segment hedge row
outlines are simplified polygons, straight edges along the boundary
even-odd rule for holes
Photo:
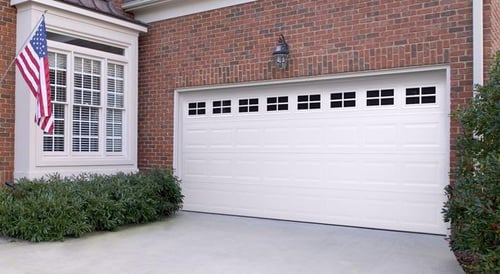
[[[457,166],[453,173],[457,181],[445,189],[448,199],[443,209],[445,221],[451,221],[451,233],[450,246],[457,256],[457,258],[467,273],[500,273],[500,116],[500,51],[496,58],[490,73],[488,82],[483,86],[477,86],[477,93],[469,104],[454,114],[454,118],[461,123],[461,132],[457,142]]]
[[[57,241],[62,240],[66,237],[79,237],[85,233],[93,231],[112,231],[123,225],[151,222],[172,214],[181,208],[183,196],[181,193],[180,182],[171,172],[163,170],[154,170],[146,173],[107,175],[84,174],[74,177],[63,178],[57,175],[35,180],[21,179],[16,183],[14,188],[0,189],[0,234],[6,236],[37,242],[42,241]]]

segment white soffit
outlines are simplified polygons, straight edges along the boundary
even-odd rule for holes
[[[143,22],[148,23],[169,19],[202,12],[226,7],[250,2],[254,2],[257,0],[137,0],[125,3],[124,2],[123,7],[126,11],[134,13],[136,19]]]

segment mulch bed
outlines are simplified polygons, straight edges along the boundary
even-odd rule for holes
[[[470,252],[464,251],[455,251],[454,253],[457,259],[457,260],[463,269],[467,274],[480,274],[480,272],[474,270],[474,266],[478,263],[479,259],[479,256]]]

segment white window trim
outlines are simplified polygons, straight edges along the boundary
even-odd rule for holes
[[[101,100],[101,105],[96,108],[100,108],[99,139],[99,152],[72,152],[72,136],[71,129],[72,113],[68,107],[65,119],[65,127],[66,131],[65,140],[65,152],[44,152],[42,146],[40,153],[41,157],[37,161],[40,166],[46,165],[48,166],[81,165],[85,162],[79,162],[78,158],[87,158],[91,157],[98,161],[105,161],[104,157],[115,156],[117,160],[126,160],[127,153],[129,149],[127,146],[129,133],[127,135],[129,120],[128,109],[132,104],[129,103],[130,93],[126,84],[124,89],[125,111],[125,115],[123,118],[123,152],[106,152],[106,105],[107,100],[106,83],[106,65],[110,63],[123,65],[125,70],[124,72],[126,83],[131,74],[125,57],[106,53],[102,53],[98,51],[79,47],[49,40],[48,43],[49,51],[67,55],[67,70],[73,72],[74,58],[78,57],[101,61],[101,85],[102,89]],[[74,95],[68,90],[74,90],[72,74],[68,72],[66,85],[68,89],[66,105],[74,106]],[[37,143],[43,143],[43,135],[37,135]]]
[[[94,157],[89,153],[82,153],[77,158],[76,154],[68,157],[71,152],[71,146],[67,146],[64,153],[43,152],[43,134],[33,121],[35,110],[34,100],[19,72],[16,69],[16,114],[15,139],[14,178],[22,177],[35,178],[56,172],[64,176],[88,172],[107,174],[119,172],[132,172],[137,171],[137,120],[138,108],[137,104],[138,70],[138,40],[139,32],[147,30],[144,26],[83,9],[57,1],[38,0],[28,1],[11,1],[17,7],[17,49],[21,48],[29,34],[45,11],[47,31],[73,36],[99,43],[106,44],[124,49],[124,56],[110,57],[110,59],[120,64],[126,64],[125,68],[126,104],[123,146],[125,150],[121,153],[105,153],[105,120],[100,121],[100,134],[102,134],[99,157]],[[56,52],[71,48],[71,45],[60,46],[58,42],[48,40],[49,51]],[[77,53],[86,56],[94,56],[95,50],[78,47]],[[100,117],[105,117],[105,106],[101,104],[104,114]],[[65,137],[71,139],[70,131]],[[100,100],[107,100],[104,95]],[[68,97],[69,104],[72,98]],[[65,122],[69,123],[70,119]]]

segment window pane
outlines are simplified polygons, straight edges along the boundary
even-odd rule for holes
[[[281,96],[283,97],[278,97],[278,102],[281,103],[287,103],[288,101],[288,97],[286,96]]]
[[[123,129],[122,123],[123,119],[123,110],[115,109],[108,109],[106,113],[106,152],[122,152],[122,139],[123,133],[122,129]]]
[[[275,97],[268,97],[267,99],[267,103],[270,104],[277,103],[277,98]]]
[[[344,107],[355,107],[356,105],[356,101],[352,100],[348,101],[344,101]]]
[[[310,95],[310,101],[320,101],[320,95],[318,94],[314,94],[316,95]]]
[[[368,99],[367,102],[367,106],[374,106],[379,105],[379,99]]]
[[[66,77],[67,73],[66,68],[66,55],[57,53],[49,53],[49,69],[51,92],[51,100],[54,102],[66,102],[66,94],[67,90],[66,81],[67,83]]]
[[[49,69],[52,105],[52,116],[54,120],[54,129],[53,134],[43,133],[43,152],[63,152],[65,149],[65,123],[66,105],[62,103],[66,102],[67,85],[66,87],[67,63],[67,56],[64,54],[50,52],[48,53],[49,63]]]
[[[278,106],[278,110],[281,110],[279,111],[284,110],[288,110],[288,104],[279,104]]]
[[[308,103],[299,103],[297,107],[299,110],[308,109]]]
[[[101,73],[100,69],[101,65],[101,62],[96,60],[86,59],[77,57],[75,58],[74,71],[74,86],[75,90],[74,99],[75,104],[82,104],[96,106],[100,106],[101,86],[100,88],[101,77]]]
[[[331,100],[338,100],[342,99],[342,93],[332,93],[331,96]]]
[[[394,90],[390,89],[386,89],[388,90],[381,90],[381,96],[384,97],[394,96]]]
[[[421,98],[417,97],[407,97],[406,100],[406,104],[418,104],[420,103],[419,99]]]
[[[348,92],[344,93],[344,99],[354,99],[356,96],[355,97],[356,93],[354,92]]]
[[[424,95],[431,94],[435,94],[436,92],[435,87],[423,87],[422,90],[422,94]]]
[[[124,85],[124,81],[123,74],[124,66],[117,64],[108,64],[108,68],[107,71],[108,75],[107,88],[107,101],[108,107],[117,108],[124,108],[124,91],[123,89]]]
[[[436,101],[436,97],[434,96],[425,96],[423,97],[422,98],[422,102],[423,104],[428,103],[435,103]]]
[[[377,90],[370,90],[368,91],[367,92],[367,97],[378,97],[379,95],[379,91]]]
[[[298,102],[305,102],[309,101],[309,96],[305,95],[299,95],[298,98]]]
[[[99,109],[97,108],[82,106],[74,106],[73,111],[73,144],[72,151],[77,152],[97,152],[98,150],[99,143],[98,139],[99,135],[99,115]]]
[[[342,106],[342,102],[340,101],[334,101],[332,102],[331,103],[331,108],[341,108]]]
[[[419,95],[420,91],[420,89],[418,88],[407,88],[406,91],[406,95],[408,96],[415,95]]]
[[[320,103],[318,102],[313,102],[315,103],[310,103],[310,109],[320,109]]]
[[[381,105],[393,105],[394,103],[394,99],[392,98],[382,98],[381,101]]]

